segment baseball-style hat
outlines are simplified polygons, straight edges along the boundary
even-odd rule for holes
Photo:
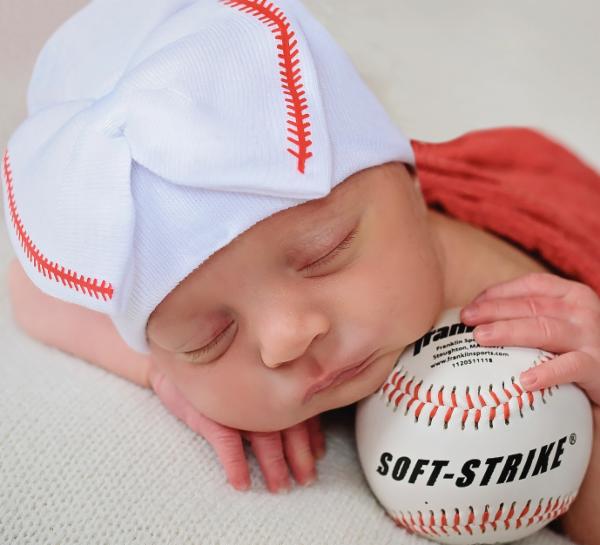
[[[144,328],[152,311],[178,284],[211,255],[254,224],[281,210],[328,195],[332,188],[357,171],[393,160],[415,164],[409,143],[362,80],[350,60],[325,29],[298,0],[94,0],[57,28],[38,55],[28,90],[28,116],[9,138],[1,166],[6,224],[19,261],[36,286],[50,295],[109,315],[125,342],[137,352],[150,353]]]

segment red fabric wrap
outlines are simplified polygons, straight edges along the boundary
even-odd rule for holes
[[[539,259],[553,271],[564,276],[587,284],[600,294],[600,175],[562,145],[532,129],[516,127],[506,127],[472,131],[448,142],[433,143],[414,140],[410,141],[416,157],[416,167],[425,199],[428,205],[458,219],[480,227],[498,235]]]

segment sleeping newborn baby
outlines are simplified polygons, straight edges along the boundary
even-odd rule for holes
[[[359,171],[334,188],[329,195],[277,213],[252,226],[196,268],[163,299],[148,318],[146,329],[150,353],[146,356],[127,347],[105,315],[43,294],[27,277],[16,260],[11,266],[11,291],[16,319],[30,334],[150,388],[151,370],[165,376],[199,412],[218,423],[238,429],[264,432],[287,429],[327,410],[349,405],[374,392],[383,383],[403,349],[426,332],[443,309],[467,304],[487,286],[533,271],[547,271],[544,265],[495,235],[427,208],[412,170],[399,162],[391,162]],[[368,366],[358,375],[328,387],[332,376],[367,359]]]
[[[162,0],[94,1],[62,25],[46,44],[37,60],[28,94],[29,116],[9,140],[2,167],[7,226],[17,258],[10,267],[10,291],[15,319],[30,335],[156,391],[167,408],[212,443],[237,488],[249,485],[240,437],[250,440],[273,492],[288,485],[286,458],[299,482],[310,483],[315,477],[314,458],[324,446],[317,415],[358,401],[380,388],[405,347],[427,332],[445,308],[466,305],[487,288],[532,272],[550,272],[545,264],[495,235],[425,206],[411,146],[365,85],[343,51],[300,2]]]

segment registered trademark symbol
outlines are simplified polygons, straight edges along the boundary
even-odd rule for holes
[[[571,433],[569,437],[569,442],[572,446],[573,445],[576,443],[576,435],[575,433]]]

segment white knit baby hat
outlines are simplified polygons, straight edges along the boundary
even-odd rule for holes
[[[19,261],[35,285],[49,295],[108,314],[125,342],[137,352],[150,353],[144,328],[152,311],[180,282],[210,256],[252,225],[279,211],[328,195],[332,188],[357,171],[393,160],[415,164],[411,146],[357,73],[350,60],[325,29],[298,0],[94,0],[61,25],[43,47],[37,59],[28,90],[28,116],[10,137],[1,165],[6,224]]]

